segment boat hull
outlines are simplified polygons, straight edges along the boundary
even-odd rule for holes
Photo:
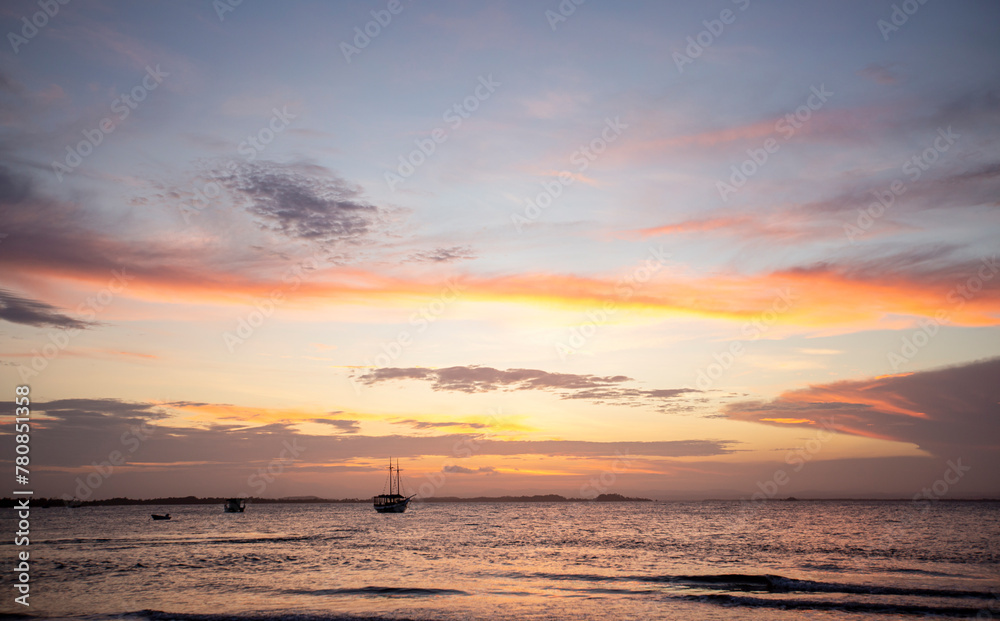
[[[246,504],[245,500],[238,498],[232,498],[226,500],[224,504],[224,513],[244,513]]]
[[[413,496],[393,502],[379,501],[377,496],[374,505],[375,510],[380,513],[402,513],[406,511],[408,504]]]

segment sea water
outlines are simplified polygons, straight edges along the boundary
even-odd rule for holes
[[[10,541],[0,542],[5,571],[1,611],[45,619],[235,620],[375,618],[400,619],[558,619],[643,618],[674,619],[900,619],[926,616],[1000,618],[1000,503],[817,501],[751,503],[707,501],[703,502],[543,503],[416,503],[404,514],[377,514],[369,504],[250,504],[245,513],[227,514],[214,505],[57,508],[32,510],[30,609],[14,603],[12,562],[19,549]],[[0,518],[4,532],[14,532],[13,511]],[[170,512],[171,521],[152,521],[149,514]]]

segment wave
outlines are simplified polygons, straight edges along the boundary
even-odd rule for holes
[[[101,544],[120,544],[125,547],[131,548],[136,547],[165,546],[245,544],[272,543],[281,543],[319,540],[320,541],[351,538],[345,535],[277,535],[273,536],[197,538],[183,539],[153,539],[147,540],[131,538],[74,538],[41,540],[37,543],[44,545],[63,545],[82,544],[86,545]]]
[[[823,571],[840,572],[846,571],[845,568],[833,563],[807,563],[801,563],[797,566],[806,569],[811,569]]]
[[[676,596],[675,599],[708,603],[729,607],[771,608],[785,610],[820,610],[862,613],[897,614],[928,615],[971,618],[979,615],[986,609],[982,608],[935,605],[841,601],[834,602],[830,601],[796,599],[771,599],[719,594],[699,595]]]
[[[338,588],[309,590],[293,589],[282,591],[289,594],[312,595],[322,596],[327,595],[368,595],[394,597],[412,597],[446,595],[471,595],[464,591],[454,589],[436,588],[399,587],[368,586],[356,588]]]
[[[988,591],[971,591],[965,590],[883,586],[801,580],[775,575],[731,574],[697,575],[669,577],[667,581],[726,590],[763,591],[785,593],[795,592],[914,596],[960,598],[991,599],[995,596]]]
[[[144,610],[117,616],[114,619],[143,619],[147,621],[358,621],[362,620],[381,621],[389,621],[390,617],[379,617],[366,614],[362,617],[340,613],[323,614],[307,613],[255,612],[228,614],[169,613],[155,610]],[[398,617],[393,617],[394,621],[398,621]]]
[[[939,571],[934,571],[915,568],[897,568],[888,567],[875,570],[884,573],[891,573],[914,574],[931,576],[936,577],[966,577],[961,574],[948,573]]]
[[[662,583],[705,590],[781,593],[834,593],[858,595],[881,595],[973,599],[995,599],[996,595],[988,591],[886,586],[804,580],[769,574],[718,574],[647,576],[619,576],[588,574],[562,574],[534,573],[527,576],[552,580],[578,581],[599,583],[608,582],[637,582]]]

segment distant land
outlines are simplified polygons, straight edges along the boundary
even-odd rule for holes
[[[122,497],[98,500],[68,500],[53,498],[41,498],[32,500],[31,506],[35,508],[58,507],[118,506],[135,505],[187,505],[222,504],[226,499],[222,497],[211,497],[201,498],[193,496],[143,499],[135,499]],[[546,495],[483,497],[466,498],[454,497],[432,497],[418,500],[423,502],[442,503],[484,503],[495,502],[500,503],[523,502],[652,502],[652,499],[626,497],[619,494],[602,494],[592,499],[578,498],[568,498],[554,494]],[[353,504],[362,503],[367,504],[371,502],[371,498],[328,499],[312,496],[299,496],[301,497],[267,498],[246,497],[246,501],[251,504],[271,504],[340,503]],[[6,508],[15,506],[15,499],[3,498],[0,502],[0,507]]]
[[[602,494],[592,499],[567,497],[555,494],[526,496],[464,497],[445,496],[417,500],[428,503],[510,503],[555,502],[577,503],[590,502],[658,502],[662,503],[689,502],[761,502],[744,499],[707,498],[698,500],[679,499],[653,500],[648,498],[628,497],[618,494]],[[69,501],[59,498],[39,498],[31,500],[30,507],[37,508],[149,505],[208,505],[225,503],[225,497],[204,497],[186,496],[143,499],[121,497],[97,500],[75,500]],[[299,496],[297,497],[269,498],[246,497],[248,504],[371,504],[371,498],[330,499],[313,496]],[[787,497],[761,499],[765,502],[805,501],[810,502],[913,502],[912,498],[887,497],[804,498]],[[1000,498],[941,498],[934,501],[951,503],[974,502],[1000,502]],[[0,508],[12,508],[22,499],[0,498]]]

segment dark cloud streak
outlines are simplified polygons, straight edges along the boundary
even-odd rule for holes
[[[471,365],[436,369],[426,368],[400,368],[388,367],[375,369],[360,377],[359,381],[367,385],[407,379],[430,382],[432,390],[462,392],[471,394],[501,390],[505,391],[538,390],[555,392],[563,399],[576,399],[632,405],[641,405],[675,399],[687,394],[702,392],[688,388],[650,390],[627,387],[622,384],[635,381],[625,375],[601,376],[581,374],[553,373],[535,369],[514,369],[500,370],[490,367]]]
[[[63,314],[60,309],[47,303],[22,297],[6,289],[0,289],[0,320],[39,327],[49,326],[58,328],[83,329],[92,327],[97,324],[76,319]]]

